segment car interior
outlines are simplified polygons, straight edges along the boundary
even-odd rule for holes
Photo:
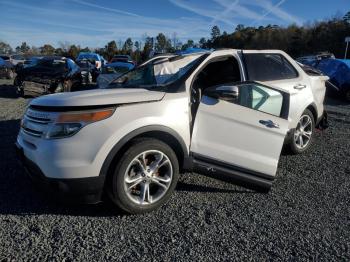
[[[233,56],[224,56],[211,61],[196,75],[192,84],[191,91],[191,111],[192,119],[194,119],[204,90],[210,87],[218,85],[232,83],[241,81],[241,75],[238,62]]]

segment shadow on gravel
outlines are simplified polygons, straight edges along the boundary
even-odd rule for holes
[[[0,121],[0,181],[0,214],[23,215],[38,215],[45,214],[58,215],[89,216],[100,217],[121,215],[122,211],[118,210],[108,202],[101,203],[96,205],[71,205],[58,203],[49,198],[46,194],[40,192],[31,182],[24,169],[18,161],[16,156],[14,144],[19,130],[20,119],[10,120]]]
[[[345,101],[339,97],[330,96],[326,96],[324,103],[325,105],[332,106],[346,105],[350,105],[350,103]]]
[[[16,88],[12,85],[6,84],[2,84],[4,85],[0,85],[0,90],[1,90],[0,94],[0,98],[4,98],[17,99],[18,97],[17,93],[16,92]]]
[[[3,84],[1,85],[0,86],[0,98],[15,99],[17,99],[19,96],[16,91],[16,87],[10,84]],[[87,85],[81,86],[74,91],[84,91],[97,89],[97,85],[95,84],[91,84]],[[32,98],[37,97],[36,95],[34,96],[27,96],[24,98]]]
[[[194,184],[190,184],[182,182],[178,182],[176,189],[178,191],[197,192],[216,193],[229,193],[244,194],[248,194],[259,193],[257,192],[246,189],[239,190],[229,189],[225,189],[207,186]]]

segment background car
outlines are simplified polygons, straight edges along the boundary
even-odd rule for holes
[[[13,79],[14,77],[14,68],[12,64],[8,61],[6,61],[2,58],[0,56],[0,77],[4,77],[9,79]]]
[[[17,88],[18,93],[23,96],[29,95],[33,95],[63,92],[68,92],[78,88],[82,84],[82,79],[80,67],[72,60],[70,59],[59,57],[45,57],[37,60],[36,64],[26,67],[24,67],[18,71],[14,83]]]
[[[135,65],[136,64],[132,59],[130,55],[115,55],[110,61],[110,63],[119,62],[126,62],[131,63]]]
[[[24,55],[16,54],[14,55],[10,55],[10,62],[15,66],[20,63],[22,63],[23,64],[26,59]]]
[[[96,68],[100,70],[102,67],[106,62],[106,60],[100,55],[96,53],[86,52],[80,52],[76,60],[77,63],[82,60],[88,60],[93,64],[94,64]]]
[[[76,62],[78,66],[79,66],[81,70],[82,80],[83,84],[89,84],[96,81],[97,78],[99,74],[99,70],[95,67],[95,65],[90,62],[90,61],[86,59],[83,59]]]
[[[0,59],[1,58],[6,61],[10,62],[10,56],[8,55],[0,55]]]
[[[133,63],[125,62],[116,62],[108,64],[102,68],[102,73],[98,76],[97,80],[97,84],[99,88],[104,88],[108,86],[108,84],[121,75],[135,68],[135,66]]]

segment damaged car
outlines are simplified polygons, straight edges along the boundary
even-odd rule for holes
[[[60,57],[45,57],[35,61],[33,65],[28,66],[18,70],[17,75],[14,81],[14,84],[17,88],[18,94],[22,96],[36,96],[46,94],[74,91],[81,86],[82,82],[81,70],[75,63],[74,61],[68,58]]]
[[[231,177],[231,181],[248,187],[266,191],[270,189],[275,179],[282,147],[288,137],[291,148],[296,153],[305,152],[312,144],[315,128],[325,125],[324,97],[326,76],[309,76],[288,54],[278,50],[240,50],[228,49],[184,55],[171,55],[154,58],[115,79],[106,89],[101,89],[44,96],[32,100],[23,117],[16,144],[19,157],[27,168],[29,176],[52,195],[79,202],[96,203],[107,197],[117,206],[129,213],[143,213],[152,211],[166,203],[175,189],[180,173],[195,171],[200,174],[208,174],[218,178],[222,176]]]
[[[110,83],[115,79],[122,75],[123,74],[135,68],[135,67],[134,63],[124,62],[116,62],[105,65],[102,69],[102,70],[97,79],[97,82],[98,88],[106,88],[108,85]]]

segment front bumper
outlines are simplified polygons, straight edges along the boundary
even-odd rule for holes
[[[28,177],[32,180],[34,184],[39,186],[41,190],[45,192],[51,196],[56,200],[72,203],[81,203],[92,204],[100,202],[102,196],[104,184],[104,177],[102,176],[82,178],[66,179],[47,178],[38,166],[24,155],[23,148],[17,143],[15,143],[15,147],[18,158],[25,169]]]

